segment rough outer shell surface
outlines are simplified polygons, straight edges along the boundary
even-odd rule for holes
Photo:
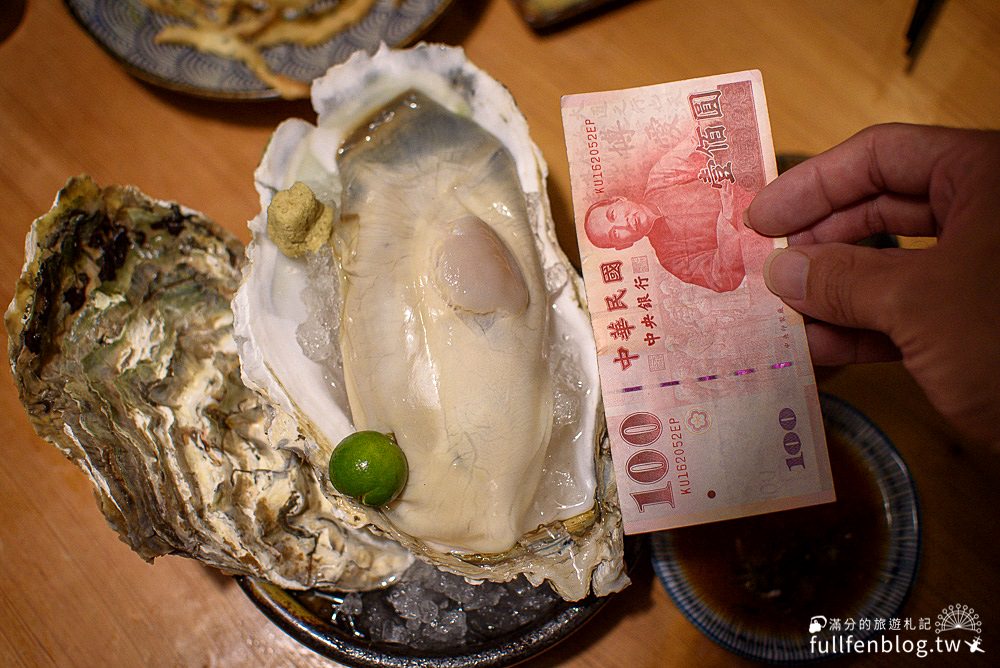
[[[344,515],[324,496],[315,469],[305,464],[298,435],[272,445],[265,433],[273,412],[259,395],[243,386],[233,337],[230,301],[239,283],[244,251],[237,240],[199,214],[170,203],[154,201],[130,187],[99,188],[90,178],[78,177],[68,181],[50,212],[34,222],[26,242],[26,262],[6,317],[10,361],[20,397],[38,434],[55,445],[89,476],[102,512],[124,542],[148,561],[165,554],[187,555],[227,572],[261,578],[286,588],[371,589],[395,578],[413,559],[391,541],[345,527]]]
[[[431,45],[400,51],[384,48],[372,56],[359,53],[314,83],[312,97],[319,116],[316,126],[293,118],[277,128],[255,177],[262,211],[250,224],[253,235],[243,282],[234,303],[235,328],[244,380],[267,396],[270,402],[296,419],[272,426],[271,439],[298,431],[310,437],[306,456],[322,477],[332,449],[347,433],[372,426],[397,432],[408,428],[368,409],[352,412],[351,401],[358,392],[344,372],[344,359],[356,355],[346,344],[343,323],[360,316],[349,310],[356,277],[352,272],[366,220],[360,219],[361,232],[346,231],[355,215],[350,193],[358,179],[343,184],[340,150],[345,142],[363,142],[394,114],[386,106],[414,91],[455,116],[478,126],[506,148],[530,239],[524,250],[514,250],[523,273],[538,275],[529,302],[543,299],[542,352],[536,352],[548,365],[546,382],[565,387],[539,403],[539,411],[552,413],[551,436],[543,471],[536,480],[539,497],[521,504],[543,519],[501,549],[480,550],[435,536],[415,535],[405,530],[422,523],[402,521],[400,514],[416,493],[412,488],[386,509],[369,509],[337,494],[327,482],[323,489],[342,510],[441,568],[474,579],[506,581],[522,573],[536,584],[547,580],[563,597],[576,600],[592,592],[602,596],[625,586],[620,514],[601,408],[594,345],[580,280],[556,242],[545,189],[546,167],[511,96],[504,87],[467,61],[460,49]],[[305,260],[285,257],[267,236],[266,209],[275,193],[298,181],[307,184],[324,203],[345,216],[326,255],[333,258],[334,280],[319,285],[323,272]],[[303,330],[316,330],[316,303],[332,292],[337,306],[318,330],[329,329],[333,353],[318,353],[303,341]],[[581,505],[549,511],[540,499],[566,479],[566,489],[586,490]],[[410,449],[407,455],[418,480],[425,462]],[[456,491],[453,505],[460,506],[478,502]],[[405,385],[414,378],[391,378],[387,386]],[[501,416],[510,408],[500,403],[492,409]],[[440,503],[435,512],[448,515],[448,504]],[[378,192],[365,200],[380,205]]]

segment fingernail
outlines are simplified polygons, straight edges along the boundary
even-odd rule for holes
[[[803,299],[806,295],[806,287],[809,265],[809,257],[803,253],[785,248],[773,251],[766,260],[764,268],[764,276],[767,287],[779,297],[791,299]]]
[[[749,218],[748,209],[749,208],[745,208],[742,213],[742,221],[744,225],[748,228],[752,229]]]

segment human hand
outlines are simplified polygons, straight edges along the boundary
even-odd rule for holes
[[[762,190],[747,209],[746,224],[766,236],[788,235],[790,248],[774,251],[763,268],[768,287],[791,307],[814,319],[805,326],[814,361],[821,365],[901,359],[938,410],[969,438],[1000,443],[1000,133],[895,124],[868,128],[843,143],[789,170]],[[937,244],[928,249],[874,249],[850,244],[880,231],[903,236],[937,236]]]

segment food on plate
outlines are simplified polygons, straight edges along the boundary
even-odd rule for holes
[[[142,0],[151,10],[182,20],[163,26],[156,36],[156,43],[185,45],[209,54],[241,61],[262,81],[288,99],[308,97],[310,84],[275,72],[262,50],[281,44],[317,46],[363,19],[374,7],[376,0],[342,0],[335,2],[327,0]]]
[[[262,211],[250,223],[253,239],[246,249],[217,226],[177,204],[155,201],[128,187],[101,188],[85,177],[71,179],[49,213],[35,221],[26,244],[26,263],[7,317],[10,360],[23,402],[39,435],[55,444],[90,476],[103,512],[125,542],[147,559],[174,552],[292,589],[372,590],[398,580],[416,558],[469,581],[546,583],[567,601],[615,592],[626,585],[621,518],[604,425],[593,338],[581,281],[558,246],[545,190],[546,167],[510,94],[453,48],[424,44],[413,49],[357,53],[314,84],[317,125],[293,118],[277,128],[255,176]],[[349,446],[339,461],[334,448],[345,439]]]
[[[335,444],[356,429],[392,433],[407,457],[409,480],[399,496],[385,507],[371,508],[334,493],[333,498],[379,534],[389,536],[437,567],[473,579],[506,581],[522,573],[535,584],[547,581],[568,600],[624,587],[621,523],[609,453],[601,438],[604,425],[593,340],[580,279],[558,247],[545,190],[546,167],[508,90],[467,61],[460,49],[421,44],[413,49],[358,53],[314,82],[312,98],[319,116],[316,125],[294,118],[277,127],[256,175],[263,210],[253,221],[245,279],[233,305],[244,380],[293,417],[294,428],[316,441],[314,467],[324,466]],[[266,211],[272,199],[299,182],[336,215],[329,244],[302,257],[289,257],[269,238]]]

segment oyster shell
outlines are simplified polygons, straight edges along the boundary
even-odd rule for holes
[[[272,445],[265,434],[272,413],[259,395],[242,385],[232,331],[230,301],[239,283],[244,254],[240,242],[200,215],[173,204],[152,201],[134,188],[99,188],[90,178],[70,178],[50,212],[34,222],[26,243],[26,262],[6,317],[10,361],[20,397],[38,434],[55,445],[90,477],[102,512],[125,543],[147,560],[169,553],[187,555],[228,572],[258,577],[287,588],[369,589],[394,579],[413,559],[398,545],[365,532],[346,529],[343,514],[327,500],[313,468],[306,465],[294,439]]]
[[[345,512],[441,568],[474,579],[505,581],[523,573],[535,584],[546,580],[566,599],[606,594],[624,587],[621,521],[601,410],[594,344],[580,280],[557,245],[545,190],[546,167],[510,94],[497,82],[468,62],[460,49],[424,44],[402,52],[383,48],[372,56],[360,52],[313,84],[313,104],[319,115],[316,127],[295,118],[278,126],[256,175],[262,213],[252,221],[247,270],[233,307],[244,380],[295,420],[280,425],[286,435],[301,431],[315,445],[306,453],[318,472],[324,472],[333,446],[354,429],[393,431],[410,462],[410,482],[398,499],[384,509],[367,508],[337,494],[328,484],[323,488]],[[284,256],[268,236],[266,210],[275,193],[301,181],[338,214],[331,246],[303,259]],[[500,278],[480,282],[480,273]]]

